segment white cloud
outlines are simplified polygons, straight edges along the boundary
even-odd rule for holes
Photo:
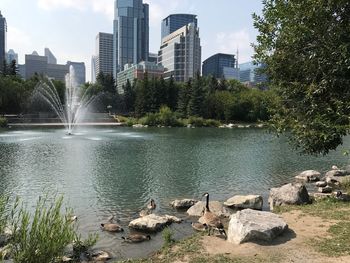
[[[248,31],[245,29],[244,29],[234,32],[219,32],[216,36],[216,43],[218,50],[218,52],[226,53],[235,54],[238,47],[239,53],[239,59],[240,63],[243,62],[252,61],[251,57],[253,54],[253,50],[251,46],[252,41],[253,42],[250,38]]]
[[[25,50],[27,54],[32,52],[34,50],[34,46],[35,46],[30,36],[24,31],[18,28],[9,25],[8,27],[7,40],[7,44],[8,48],[14,49],[15,52],[17,52]],[[24,63],[24,56],[19,58],[19,63]]]

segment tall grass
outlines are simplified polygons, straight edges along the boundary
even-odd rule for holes
[[[3,128],[7,126],[7,122],[8,123],[6,118],[2,117],[0,117],[0,128]]]
[[[89,248],[95,244],[97,240],[97,236],[90,235],[87,240],[82,240],[77,233],[77,225],[71,222],[71,218],[73,214],[72,209],[63,209],[63,196],[56,197],[51,202],[48,197],[40,197],[37,202],[35,210],[32,215],[18,199],[17,199],[11,210],[0,224],[4,226],[9,225],[12,232],[9,242],[10,256],[14,263],[46,263],[57,262],[63,257],[66,252],[68,245],[73,244],[73,251],[73,255],[77,257],[76,253],[86,252]],[[3,215],[2,211],[4,211],[3,207],[7,200],[2,198],[0,204],[0,215]]]

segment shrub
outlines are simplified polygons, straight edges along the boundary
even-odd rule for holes
[[[167,227],[163,230],[162,234],[163,240],[164,242],[163,247],[167,247],[173,243],[174,241],[175,243],[174,237],[173,239],[174,232],[168,227]]]
[[[94,245],[98,238],[85,241],[81,240],[77,233],[77,227],[71,222],[72,210],[67,209],[66,213],[62,214],[63,197],[55,198],[53,202],[49,202],[47,197],[40,197],[37,202],[35,211],[33,215],[28,212],[22,205],[19,209],[16,204],[12,212],[12,220],[11,225],[12,229],[17,229],[13,233],[10,240],[11,254],[12,258],[15,263],[41,263],[54,262],[63,256],[67,246],[76,240],[81,244],[86,244],[90,246]]]
[[[0,129],[2,126],[2,128],[6,127],[8,123],[6,118],[2,117],[0,117]]]
[[[172,112],[170,108],[166,106],[164,106],[160,108],[158,115],[158,122],[160,125],[167,126],[171,126],[175,127],[182,126],[182,125],[183,124],[178,121],[174,112]]]
[[[154,126],[156,126],[158,123],[158,119],[157,114],[153,113],[148,113],[147,115],[139,120],[139,123],[143,125]]]

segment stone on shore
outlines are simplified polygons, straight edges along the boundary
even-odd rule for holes
[[[283,186],[279,188],[271,188],[270,193],[268,201],[270,205],[270,210],[273,210],[275,206],[290,205],[300,205],[310,203],[310,198],[308,192],[306,188],[303,184],[295,183],[291,183]]]
[[[258,210],[262,210],[263,202],[263,200],[262,196],[256,195],[249,195],[245,196],[239,195],[237,195],[233,197],[224,202],[224,205],[230,207],[230,208],[243,209],[249,209],[247,208]]]
[[[270,241],[280,235],[286,230],[288,229],[288,225],[285,223],[281,217],[273,213],[247,209],[238,212],[232,215],[230,219],[228,230],[228,236],[227,240],[232,243],[239,244],[246,242],[253,241]]]
[[[347,171],[345,170],[330,170],[332,171],[328,171],[325,175],[325,177],[336,177],[345,176],[347,175]]]
[[[229,211],[219,202],[217,201],[210,201],[209,206],[210,211],[220,217],[229,217],[230,215]],[[189,216],[193,216],[200,217],[202,216],[203,209],[205,206],[205,202],[201,201],[200,201],[186,211]]]
[[[312,182],[319,181],[320,179],[321,173],[317,171],[313,170],[306,170],[308,171],[304,171],[295,177],[298,180],[305,182]]]
[[[170,203],[172,207],[176,208],[177,209],[187,209],[191,207],[197,203],[198,201],[199,200],[189,199],[185,199],[181,200],[175,200]]]
[[[320,181],[315,183],[316,187],[326,187],[327,186],[327,182],[323,181]]]
[[[315,200],[321,200],[326,199],[332,197],[332,194],[328,193],[313,193],[312,196]]]
[[[328,186],[324,187],[319,187],[318,190],[319,193],[332,193],[332,189],[333,191],[332,187]]]
[[[162,230],[164,227],[169,225],[173,223],[180,223],[183,221],[177,217],[166,215],[163,216],[152,214],[145,216],[134,220],[129,223],[129,227],[134,229],[136,230],[148,232],[156,232]]]
[[[328,184],[340,184],[349,180],[350,180],[350,176],[349,175],[347,176],[326,176],[325,179]]]

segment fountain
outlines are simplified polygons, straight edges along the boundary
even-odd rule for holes
[[[72,135],[75,127],[83,117],[86,113],[89,106],[94,100],[95,96],[91,95],[89,87],[84,92],[83,88],[78,86],[76,79],[74,68],[73,66],[70,66],[69,72],[66,76],[65,104],[62,103],[56,88],[53,83],[50,79],[43,79],[39,82],[35,88],[34,92],[34,96],[38,95],[41,98],[52,108],[59,118],[64,125],[67,133],[67,135]]]

